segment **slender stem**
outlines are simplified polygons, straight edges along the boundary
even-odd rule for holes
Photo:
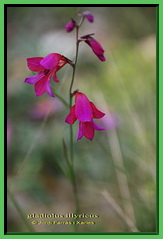
[[[63,138],[63,142],[62,140],[63,144],[64,156],[67,163],[67,165],[70,171],[70,177],[72,178],[70,178],[73,185],[73,190],[75,199],[76,207],[76,213],[79,213],[79,202],[77,194],[77,188],[75,175],[72,163],[69,161],[69,157],[66,144],[65,140]]]
[[[70,124],[70,154],[72,166],[73,166],[74,158],[74,151],[73,138],[73,126],[74,125]]]
[[[70,169],[72,178],[73,190],[75,200],[76,208],[76,213],[79,213],[79,202],[77,188],[76,179],[74,169],[74,163],[73,165],[74,157],[74,153],[73,136],[73,127],[70,123],[70,152],[71,164]],[[76,53],[75,60],[73,68],[72,79],[70,84],[69,93],[69,103],[70,109],[72,106],[72,96],[73,98],[72,89],[75,77],[76,68],[78,57],[79,45],[78,36],[79,30],[79,26],[76,26]]]
[[[81,27],[82,23],[83,24],[85,17],[86,16],[83,16],[79,24],[78,23],[78,27]]]
[[[8,189],[7,188],[8,197],[9,195],[10,199],[15,207],[17,211],[21,217],[27,227],[30,232],[35,232],[35,231],[31,224],[28,222],[22,209],[15,199],[15,198],[12,192]]]
[[[73,97],[72,93],[72,89],[75,77],[76,68],[78,56],[79,46],[78,36],[79,28],[80,27],[76,26],[76,53],[74,65],[73,69],[72,78],[70,85],[69,92],[69,99],[70,109],[72,106],[72,97]],[[74,159],[74,155],[73,151],[74,153],[73,144],[73,127],[74,126],[70,125],[70,153],[72,164],[73,164]]]
[[[70,170],[71,167],[71,164],[69,160],[69,157],[67,148],[65,140],[63,139],[62,143],[63,143],[64,156],[67,164]]]
[[[73,187],[73,191],[75,200],[76,208],[76,213],[79,214],[80,210],[79,201],[77,187],[75,174],[73,166],[72,166],[70,170],[71,170],[72,179]]]
[[[80,27],[76,26],[76,53],[74,65],[73,70],[71,84],[70,82],[69,94],[70,108],[72,107],[72,96],[73,98],[72,93],[72,89],[75,77],[76,68],[78,56],[79,46],[78,36],[79,28]]]

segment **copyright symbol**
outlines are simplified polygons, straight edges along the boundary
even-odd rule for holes
[[[37,224],[37,221],[33,221],[30,223],[34,224]]]

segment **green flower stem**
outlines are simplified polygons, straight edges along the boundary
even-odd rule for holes
[[[79,28],[80,27],[76,26],[76,55],[73,69],[72,78],[69,90],[69,105],[71,109],[72,105],[72,97],[73,97],[72,93],[72,89],[75,77],[76,68],[78,56],[79,46],[78,36]],[[70,125],[70,153],[72,164],[73,165],[74,158],[73,139],[73,127],[74,126]]]
[[[74,64],[73,69],[72,78],[69,90],[69,98],[70,96],[69,100],[70,104],[70,109],[72,106],[72,97],[73,97],[72,93],[72,89],[75,77],[76,68],[78,56],[79,46],[78,36],[79,28],[80,27],[76,26],[76,55]]]
[[[77,187],[76,183],[75,174],[73,168],[73,166],[69,160],[69,157],[67,148],[64,138],[63,140],[63,144],[64,156],[67,163],[68,169],[69,167],[70,175],[70,179],[72,183],[73,187],[73,191],[75,200],[76,209],[76,213],[79,214],[79,203],[77,191]],[[76,224],[74,225],[75,231],[77,231],[77,227]]]
[[[28,228],[29,232],[35,232],[35,231],[31,224],[29,223],[31,222],[28,222],[24,212],[23,211],[23,210],[20,206],[15,199],[15,198],[12,192],[7,188],[7,192],[9,197],[18,213],[19,213],[20,216],[27,228]]]
[[[78,195],[77,187],[75,174],[73,166],[72,166],[70,170],[71,170],[72,181],[73,185],[73,190],[74,196],[76,207],[76,214],[79,214],[80,210],[79,200]]]
[[[74,153],[73,136],[73,125],[70,124],[70,158],[71,160],[70,171],[72,179],[73,189],[74,196],[76,207],[76,213],[79,213],[79,202],[77,188],[76,179],[74,169]],[[72,105],[72,100],[73,94],[72,89],[75,77],[76,68],[78,56],[79,46],[78,34],[79,32],[79,26],[76,26],[76,53],[75,60],[73,68],[72,79],[70,84],[69,93],[69,106],[71,109]]]
[[[69,157],[67,148],[65,140],[63,138],[63,142],[62,140],[63,144],[64,156],[67,164],[70,170],[71,167],[71,164],[69,160]]]
[[[76,209],[76,213],[79,213],[79,203],[77,191],[77,188],[75,175],[73,165],[70,161],[69,158],[67,147],[64,139],[63,138],[63,142],[64,156],[67,163],[68,169],[69,167],[70,174],[70,178],[73,185],[73,190],[75,199]]]

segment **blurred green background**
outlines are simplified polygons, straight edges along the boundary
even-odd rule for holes
[[[85,21],[80,31],[80,36],[90,33],[95,33],[95,39],[99,41],[105,50],[106,62],[100,62],[87,44],[81,43],[74,87],[85,93],[107,116],[96,122],[106,127],[105,131],[97,132],[92,142],[84,138],[77,143],[76,139],[78,123],[74,123],[75,165],[81,209],[81,213],[98,214],[99,218],[95,219],[96,225],[82,225],[78,228],[80,232],[156,232],[156,226],[156,7],[150,7],[12,7],[8,7],[7,12],[8,20],[7,27],[8,63],[7,96],[8,122],[7,126],[8,154],[8,188],[23,211],[23,215],[34,213],[54,213],[58,214],[71,213],[75,211],[73,194],[70,182],[67,177],[67,168],[64,158],[62,144],[62,138],[69,144],[69,126],[63,122],[68,113],[68,109],[56,98],[52,99],[46,94],[41,97],[36,97],[33,86],[23,82],[25,78],[33,74],[27,69],[26,58],[41,56],[43,57],[52,52],[60,53],[74,61],[75,51],[75,32],[66,33],[64,27],[71,17],[77,19],[77,14],[88,9],[95,17],[95,23]],[[8,232],[25,232],[29,231],[15,207],[11,199],[8,195]],[[71,66],[67,65],[59,71],[58,76],[60,83],[51,82],[51,87],[67,100],[72,71]],[[73,226],[47,225],[33,225],[36,232],[70,232],[74,230]],[[30,219],[25,219],[30,223]]]

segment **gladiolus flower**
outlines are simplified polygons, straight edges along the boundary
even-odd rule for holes
[[[103,130],[105,129],[101,127],[96,124],[93,120],[94,119],[98,119],[102,118],[105,114],[97,109],[95,105],[91,102],[89,100],[86,95],[80,92],[76,92],[75,95],[75,105],[71,107],[69,115],[66,117],[65,122],[69,124],[74,124],[74,123],[78,118],[79,122],[79,127],[77,140],[80,140],[83,136],[90,140],[91,140],[94,138],[95,130]]]
[[[75,28],[76,24],[76,23],[73,19],[67,23],[65,27],[65,28],[67,32],[70,32]]]
[[[99,42],[97,42],[93,37],[92,38],[90,34],[84,36],[83,37],[82,35],[81,40],[85,40],[86,43],[91,47],[93,51],[96,55],[101,61],[105,61],[106,60],[104,54],[104,50]]]
[[[94,22],[94,16],[88,11],[84,11],[83,14],[87,19],[89,22]]]
[[[41,57],[27,58],[27,64],[29,69],[34,72],[39,72],[36,75],[26,78],[24,82],[35,85],[35,88],[36,96],[40,96],[44,94],[44,93],[48,93],[50,96],[54,97],[54,95],[50,87],[50,79],[52,78],[54,82],[59,82],[59,81],[56,75],[56,72],[60,70],[66,63],[70,63],[71,64],[69,60],[62,55],[61,55],[57,53],[52,53],[48,55],[45,58]]]

